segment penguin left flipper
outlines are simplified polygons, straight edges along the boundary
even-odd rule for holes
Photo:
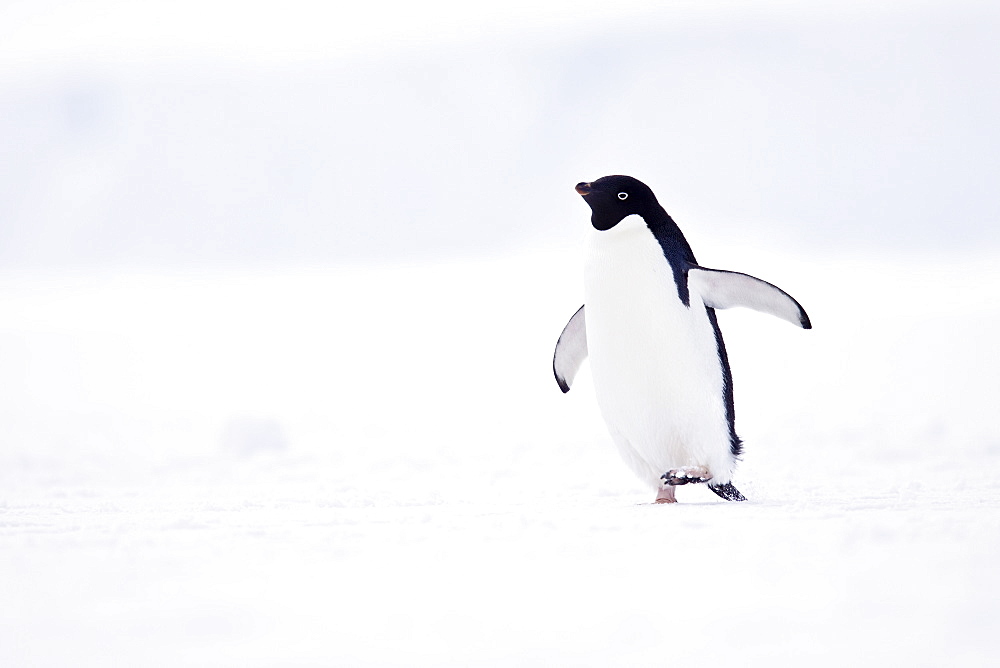
[[[722,309],[741,306],[773,315],[805,329],[811,329],[811,323],[807,314],[798,302],[787,293],[770,283],[746,274],[722,270],[710,269],[693,265],[688,271],[688,286],[698,293],[707,307]]]
[[[567,393],[582,363],[588,355],[585,318],[585,307],[581,306],[570,319],[564,328],[556,344],[553,359],[553,371],[557,382],[563,393]]]

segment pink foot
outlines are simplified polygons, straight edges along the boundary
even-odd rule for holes
[[[675,487],[671,486],[663,486],[659,491],[655,500],[656,505],[657,504],[676,503],[675,491]]]

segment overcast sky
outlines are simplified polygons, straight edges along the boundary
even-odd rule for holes
[[[988,252],[1000,246],[996,184],[1000,178],[1000,57],[996,44],[1000,13],[988,3],[677,2],[367,3],[100,2],[9,2],[0,7],[0,267],[292,264],[492,253],[575,244],[586,229],[586,211],[571,185],[610,173],[628,173],[648,182],[697,248],[751,243],[817,252]]]
[[[222,0],[185,0],[135,3],[124,0],[34,0],[6,2],[0,8],[0,61],[5,69],[70,60],[115,61],[172,58],[236,58],[265,63],[337,58],[363,53],[372,54],[403,48],[466,44],[484,39],[534,39],[550,42],[668,17],[675,21],[756,21],[775,22],[830,19],[862,21],[881,15],[951,12],[991,6],[988,2],[897,1],[869,2],[849,0],[802,3],[789,0],[767,0],[756,2],[675,0],[667,2],[647,0],[621,0],[612,4],[602,0],[514,0],[502,3],[474,3],[434,0],[416,3],[399,0],[376,0],[365,2],[324,2],[317,0],[291,0],[283,3]]]

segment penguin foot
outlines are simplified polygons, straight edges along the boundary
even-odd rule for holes
[[[675,503],[677,502],[675,494],[675,487],[671,486],[661,486],[654,503],[659,504]]]
[[[704,483],[712,478],[706,467],[700,466],[692,466],[690,467],[681,467],[667,471],[661,478],[661,487],[682,485],[692,483]]]
[[[729,501],[745,501],[747,500],[730,482],[722,485],[717,485],[709,484],[708,486],[710,490],[723,499]]]

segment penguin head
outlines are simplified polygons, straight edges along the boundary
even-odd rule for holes
[[[576,191],[582,196],[592,210],[591,222],[595,229],[603,231],[611,229],[629,215],[637,214],[643,217],[648,223],[658,214],[663,215],[662,210],[650,188],[643,183],[632,177],[620,175],[604,176],[592,182],[582,182],[576,185]]]

